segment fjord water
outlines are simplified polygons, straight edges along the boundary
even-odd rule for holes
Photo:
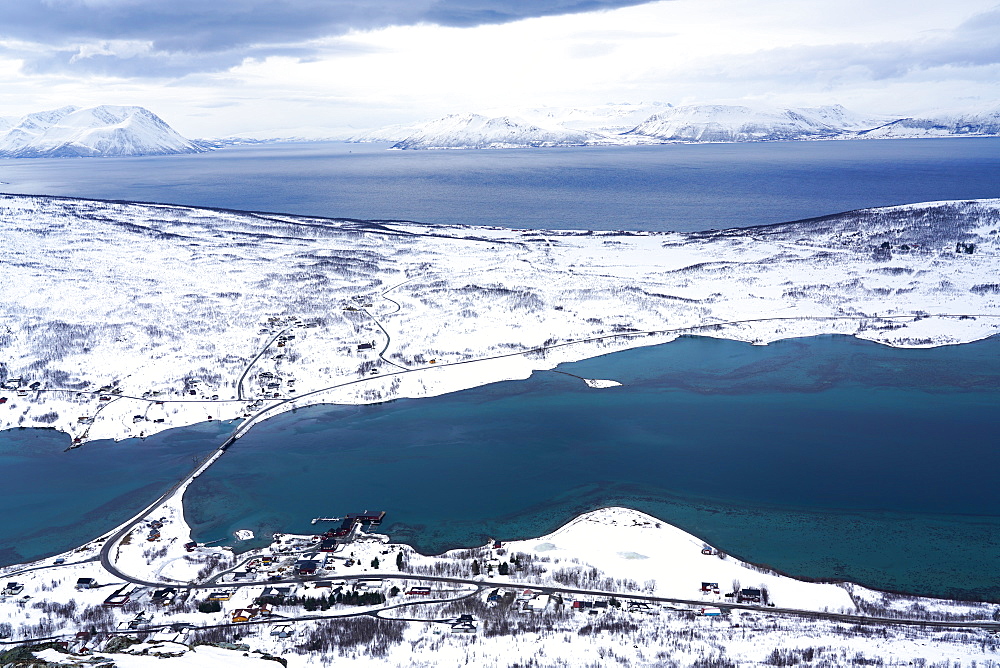
[[[932,595],[1000,599],[1000,500],[994,481],[1000,460],[995,437],[1000,393],[1000,339],[927,350],[894,349],[846,337],[816,337],[757,347],[732,341],[692,338],[560,366],[562,370],[585,377],[619,379],[625,386],[597,391],[566,375],[537,371],[528,381],[504,382],[439,397],[360,407],[312,407],[258,425],[191,487],[186,497],[187,517],[198,540],[217,540],[245,527],[268,539],[273,532],[311,532],[310,518],[376,508],[388,511],[387,533],[427,553],[482,544],[488,537],[511,539],[543,535],[582,512],[607,505],[623,505],[646,511],[738,556],[799,576],[849,579],[872,586]]]
[[[50,429],[19,429],[0,431],[0,509],[0,566],[24,562],[77,547],[125,521],[164,492],[193,467],[198,460],[217,445],[233,426],[211,421],[141,439],[93,441],[80,448],[68,451],[70,436]]]
[[[698,230],[777,223],[868,207],[938,200],[1000,197],[1000,138],[962,138],[956,139],[789,142],[455,151],[389,151],[386,144],[317,143],[233,147],[202,154],[138,158],[0,160],[0,192],[170,203],[324,216],[548,229]]]

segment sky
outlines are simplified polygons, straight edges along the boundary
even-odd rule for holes
[[[345,132],[430,120],[450,113],[477,112],[544,106],[588,106],[611,102],[728,103],[774,106],[837,104],[865,113],[900,115],[1000,107],[1000,3],[979,0],[521,0],[0,0],[0,116],[12,116],[69,105],[125,104],[148,107],[186,136],[197,138],[308,128]]]

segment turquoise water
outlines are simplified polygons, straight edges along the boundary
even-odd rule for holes
[[[70,436],[50,429],[20,429],[0,431],[0,510],[0,565],[20,563],[64,551],[80,545],[123,522],[160,495],[194,466],[194,462],[217,445],[233,426],[212,422],[163,433],[143,440],[97,441],[67,452]]]
[[[569,376],[540,371],[527,381],[501,383],[440,397],[361,407],[316,407],[277,417],[258,426],[191,487],[185,502],[198,541],[224,538],[237,528],[251,528],[261,537],[277,531],[310,531],[310,518],[374,507],[388,511],[387,532],[427,553],[482,543],[487,538],[525,538],[551,531],[580,512],[611,504],[635,507],[681,527],[734,554],[798,576],[849,579],[873,586],[924,594],[1000,600],[1000,495],[995,494],[995,473],[1000,462],[995,434],[1000,394],[1000,339],[928,350],[898,350],[845,337],[819,337],[759,346],[697,337],[560,366],[561,370],[587,377],[618,379],[625,387],[593,391]]]

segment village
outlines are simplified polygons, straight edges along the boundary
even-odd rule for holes
[[[204,644],[236,652],[253,650],[262,657],[292,656],[337,625],[373,623],[401,628],[412,642],[445,642],[444,636],[495,638],[542,628],[577,634],[587,629],[693,627],[704,633],[766,634],[778,626],[824,618],[854,621],[875,609],[864,600],[883,602],[883,615],[903,615],[917,600],[934,618],[968,624],[986,639],[996,605],[895,598],[851,586],[797,581],[739,561],[674,528],[635,511],[610,508],[583,515],[553,534],[529,541],[491,541],[480,547],[426,557],[378,532],[387,515],[381,511],[365,511],[313,520],[321,534],[275,534],[269,546],[237,554],[233,547],[204,545],[190,540],[181,516],[167,503],[161,517],[138,524],[114,549],[116,567],[128,569],[125,582],[103,568],[99,556],[108,536],[58,557],[0,571],[0,648],[39,648],[50,661],[54,651],[67,660],[118,654],[181,656]],[[354,637],[351,626],[336,626],[341,637]],[[607,549],[589,547],[597,537]]]

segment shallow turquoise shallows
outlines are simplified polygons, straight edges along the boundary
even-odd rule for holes
[[[280,416],[257,427],[190,488],[186,510],[198,541],[225,538],[241,527],[268,538],[272,532],[311,531],[310,518],[367,509],[388,510],[387,532],[427,553],[482,543],[488,537],[510,539],[536,536],[554,529],[578,513],[606,505],[632,506],[675,524],[736,555],[798,576],[851,579],[872,586],[924,594],[1000,600],[1000,498],[994,482],[1000,459],[996,445],[1000,402],[1000,339],[927,350],[894,349],[846,337],[816,337],[757,347],[731,341],[691,338],[560,366],[560,370],[586,377],[619,379],[624,387],[596,390],[567,375],[539,371],[528,381],[506,382],[440,397],[361,407],[315,407]]]

